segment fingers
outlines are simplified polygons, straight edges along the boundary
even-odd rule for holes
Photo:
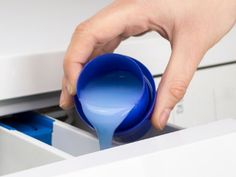
[[[80,71],[83,65],[92,57],[96,54],[103,53],[109,51],[113,51],[119,44],[122,39],[133,35],[137,35],[145,32],[149,30],[149,20],[146,14],[147,14],[140,5],[136,3],[132,3],[128,1],[115,1],[109,6],[108,6],[91,18],[78,26],[75,31],[68,49],[65,56],[64,65],[65,78],[68,79],[68,88],[71,95],[75,95],[75,87],[77,78]],[[138,13],[140,15],[135,15]]]
[[[95,43],[95,39],[91,36],[85,32],[81,31],[83,30],[82,28],[80,32],[79,30],[81,29],[78,29],[73,36],[69,47],[65,56],[64,65],[64,70],[65,78],[67,81],[67,87],[69,94],[74,95],[75,93],[76,81],[78,77],[79,73],[94,49]]]
[[[98,35],[103,34],[105,35],[111,33],[102,32],[103,28],[97,26],[96,28],[92,26],[97,23],[95,18],[95,22],[94,20],[81,24],[75,31],[70,44],[66,53],[64,61],[64,80],[63,85],[60,102],[61,107],[65,109],[69,108],[71,105],[71,100],[72,100],[71,96],[75,95],[76,91],[76,82],[84,64],[90,59],[95,56],[111,50],[113,51],[116,46],[120,43],[119,38],[116,39],[116,37],[119,33],[113,35],[115,36],[103,37],[103,38]],[[98,24],[102,23],[102,19]],[[113,42],[109,42],[110,39]],[[110,45],[106,45],[107,42]],[[115,38],[114,40],[111,39]]]
[[[90,61],[92,59],[99,55],[101,55],[105,53],[112,53],[114,51],[124,38],[122,36],[118,36],[118,37],[109,42],[103,46],[98,47],[95,49],[94,50],[90,57],[89,58]]]
[[[88,37],[84,36],[82,32],[78,34],[76,33],[75,33],[71,41],[71,43],[69,47],[65,56],[64,63],[64,76],[61,96],[60,101],[60,105],[63,109],[67,109],[71,108],[73,104],[72,97],[76,92],[76,81],[84,63],[85,63],[87,58],[89,57],[93,50],[93,46],[95,45],[94,39],[89,36]]]
[[[173,45],[173,48],[171,58],[164,73],[158,88],[158,92],[157,99],[152,118],[152,122],[154,126],[158,129],[163,129],[167,122],[170,114],[174,107],[183,97],[200,61],[204,54],[203,48],[198,45],[193,41],[197,41],[195,39],[191,40],[185,37],[177,40]]]
[[[83,64],[77,63],[73,63],[69,62],[67,65],[67,66],[69,69],[68,73],[69,75],[69,79],[66,79],[64,76],[62,90],[60,100],[60,106],[64,109],[68,109],[72,107],[73,106],[73,102],[72,95],[76,94],[74,93],[76,92],[72,89],[77,87],[72,85],[73,84],[69,84],[66,82],[72,81],[77,79],[80,71],[81,71]],[[106,53],[114,52],[113,51],[120,43],[123,38],[119,36],[115,39],[109,42],[105,45],[97,48],[95,49],[94,50],[88,59],[90,59],[95,58],[93,57]]]
[[[73,107],[73,100],[72,96],[68,93],[68,91],[66,87],[67,83],[66,85],[66,80],[67,79],[63,78],[62,86],[62,90],[60,98],[60,107],[64,109],[69,109]]]
[[[127,6],[126,1],[116,1],[113,3],[85,22],[84,22],[77,27],[72,37],[71,42],[66,53],[64,61],[64,75],[65,81],[63,85],[60,104],[65,110],[71,102],[71,96],[75,95],[76,91],[76,82],[78,78],[80,72],[84,64],[97,55],[113,51],[119,44],[123,39],[128,37],[132,35],[136,35],[144,32],[148,30],[148,19],[144,17],[146,13],[141,11],[144,15],[140,14],[138,19],[134,13],[137,9],[135,4],[129,3]]]
[[[72,85],[72,91],[75,91],[75,80],[77,79],[79,71],[82,67],[94,54],[101,53],[106,50],[107,47],[103,48],[111,41],[113,41],[119,37],[125,29],[126,23],[124,19],[125,15],[121,10],[117,9],[117,3],[114,3],[104,9],[88,20],[80,24],[76,29],[72,37],[71,42],[66,53],[64,61],[64,70],[66,78],[70,81],[68,83]],[[115,48],[112,46],[112,51]],[[77,72],[74,71],[77,70]]]

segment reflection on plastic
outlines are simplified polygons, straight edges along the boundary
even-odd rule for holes
[[[105,149],[111,147],[112,143],[112,138],[114,133],[116,129],[122,122],[135,105],[138,100],[142,94],[142,83],[134,76],[128,72],[122,71],[119,71],[104,75],[89,82],[85,88],[81,91],[81,95],[80,102],[81,102],[83,111],[87,118],[96,130],[99,140],[101,149]]]

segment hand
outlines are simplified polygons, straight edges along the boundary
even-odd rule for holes
[[[235,22],[236,18],[236,0],[230,0],[224,1],[220,0],[117,0],[86,21],[82,23],[76,28],[65,56],[64,63],[64,77],[60,102],[60,106],[65,109],[70,108],[73,104],[72,97],[76,91],[76,81],[81,70],[84,64],[97,55],[109,52],[113,52],[120,43],[120,42],[129,37],[143,34],[150,31],[156,31],[170,42],[172,50],[171,56],[168,64],[166,68],[159,86],[157,100],[152,118],[152,122],[155,127],[159,129],[163,129],[167,121],[171,111],[179,100],[183,97],[197,67],[205,53],[231,29]]]

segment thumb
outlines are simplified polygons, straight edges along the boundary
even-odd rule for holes
[[[172,53],[168,64],[163,75],[160,83],[158,88],[158,92],[157,96],[156,103],[152,117],[152,125],[158,129],[163,129],[167,122],[170,114],[174,107],[183,97],[192,78],[195,71],[205,52],[203,52],[203,47],[196,47],[196,43],[192,42],[188,39],[186,40],[177,40],[172,46]]]

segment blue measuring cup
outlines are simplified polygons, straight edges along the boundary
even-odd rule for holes
[[[142,92],[138,97],[135,105],[129,112],[126,117],[117,128],[114,134],[114,138],[119,141],[128,142],[136,140],[142,136],[148,131],[151,126],[150,122],[150,118],[154,107],[156,93],[155,88],[155,84],[151,74],[145,66],[136,60],[127,56],[122,55],[118,54],[105,54],[95,58],[86,64],[81,72],[77,82],[77,93],[75,97],[74,97],[76,109],[83,121],[92,129],[94,129],[93,125],[89,121],[85,115],[82,108],[80,96],[81,93],[88,83],[93,80],[104,75],[118,71],[125,71],[130,73],[137,78],[142,85]]]

